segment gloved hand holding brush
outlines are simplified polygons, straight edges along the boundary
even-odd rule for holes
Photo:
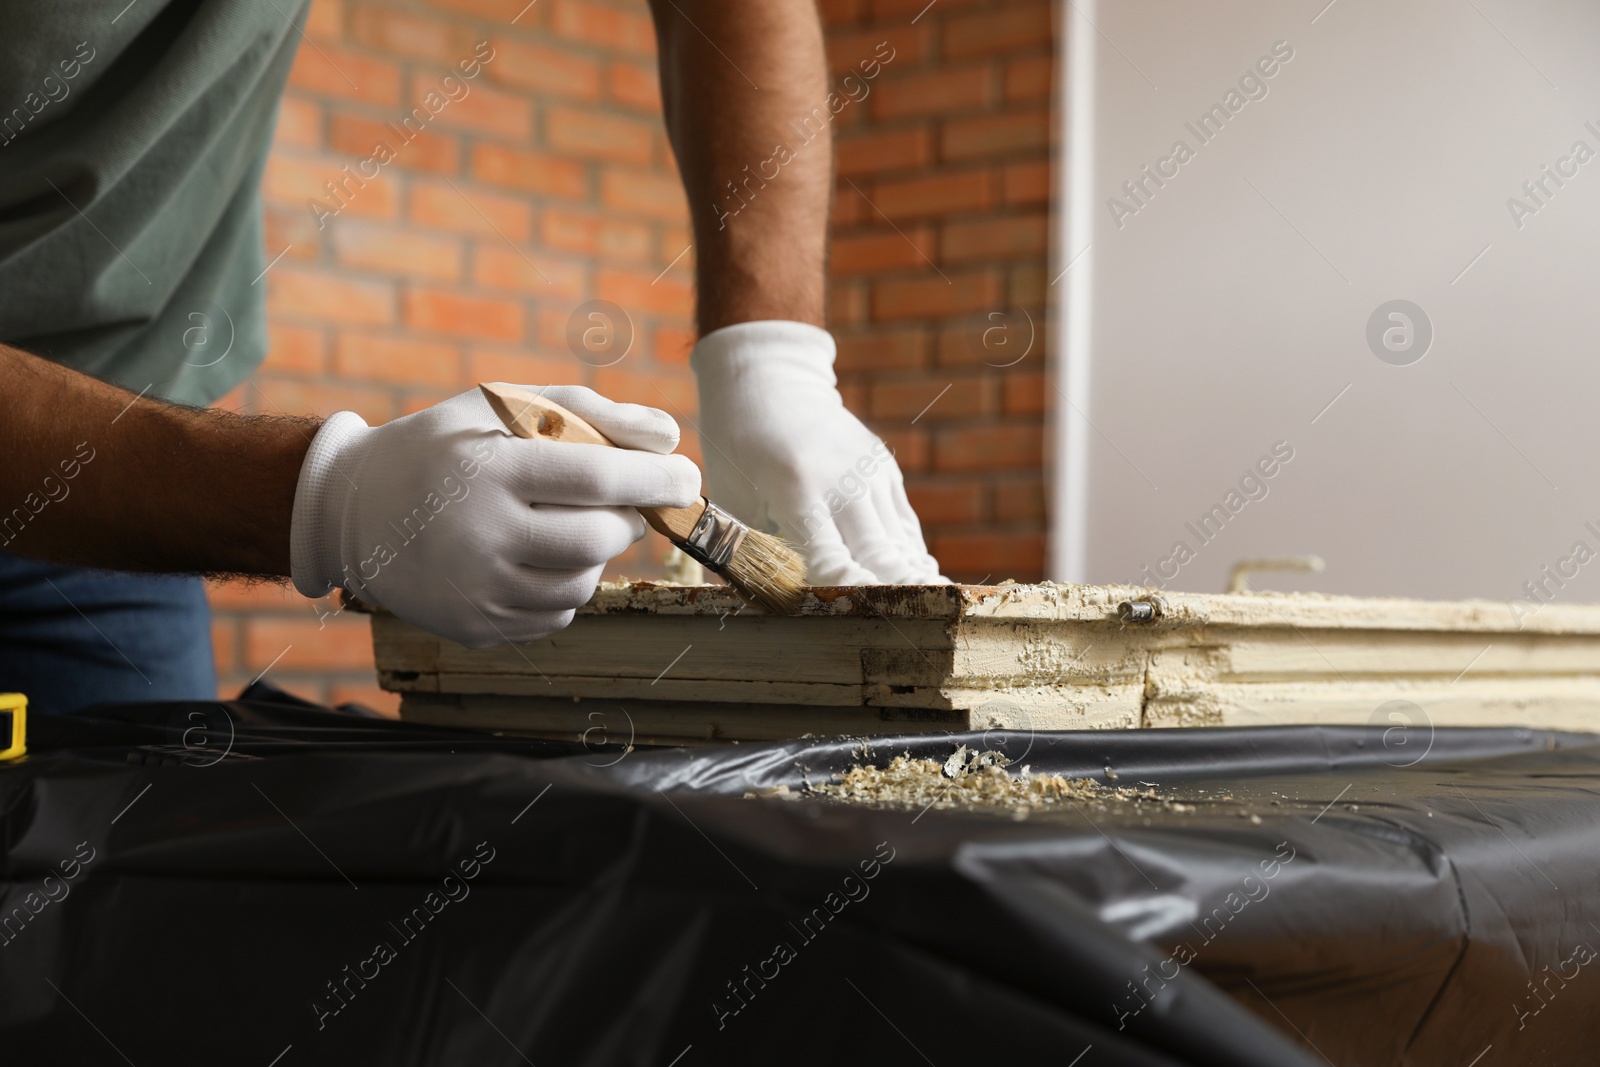
[[[678,443],[678,426],[668,414],[654,408],[615,403],[580,385],[536,390],[590,422],[623,448],[601,448],[550,440],[513,438],[478,389],[375,428],[350,411],[335,414],[317,432],[301,470],[293,508],[291,563],[295,587],[313,598],[340,587],[425,629],[475,648],[531,640],[562,628],[593,592],[606,562],[643,536],[645,525],[636,507],[688,505],[699,500],[700,472],[689,459],[669,454]]]

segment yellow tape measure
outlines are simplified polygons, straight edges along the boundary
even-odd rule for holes
[[[26,751],[26,718],[27,700],[24,694],[16,693],[0,693],[0,747],[0,760],[10,760],[22,757]],[[9,721],[9,730],[5,729]]]

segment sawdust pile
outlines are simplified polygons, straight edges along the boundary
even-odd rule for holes
[[[862,764],[845,769],[838,782],[810,786],[804,793],[791,793],[785,788],[776,794],[793,798],[818,797],[846,803],[901,810],[1003,811],[1020,820],[1035,812],[1076,805],[1103,812],[1115,809],[1138,813],[1147,806],[1172,811],[1191,811],[1195,809],[1151,789],[1105,786],[1089,779],[1070,779],[1054,774],[1033,774],[1025,764],[1015,776],[1004,770],[1012,761],[997,751],[973,751],[962,745],[946,761],[897,755],[886,768]]]

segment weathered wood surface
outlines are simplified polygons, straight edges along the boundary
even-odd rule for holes
[[[372,618],[380,682],[401,694],[404,717],[552,736],[594,736],[597,714],[627,721],[637,740],[725,739],[987,728],[1059,729],[1315,722],[1456,725],[1514,724],[1542,728],[1589,729],[1600,722],[1600,605],[1548,605],[1531,616],[1499,601],[1441,602],[1287,594],[1162,594],[1156,621],[1123,625],[1117,605],[1149,596],[1149,590],[1075,585],[883,587],[813,590],[799,616],[773,616],[745,603],[723,586],[604,585],[568,628],[539,642],[474,652],[379,613]]]

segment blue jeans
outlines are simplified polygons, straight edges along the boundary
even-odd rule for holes
[[[0,691],[26,694],[30,711],[59,714],[101,702],[215,700],[217,686],[210,634],[210,614],[202,581],[196,577],[100,571],[48,563],[0,553]]]

